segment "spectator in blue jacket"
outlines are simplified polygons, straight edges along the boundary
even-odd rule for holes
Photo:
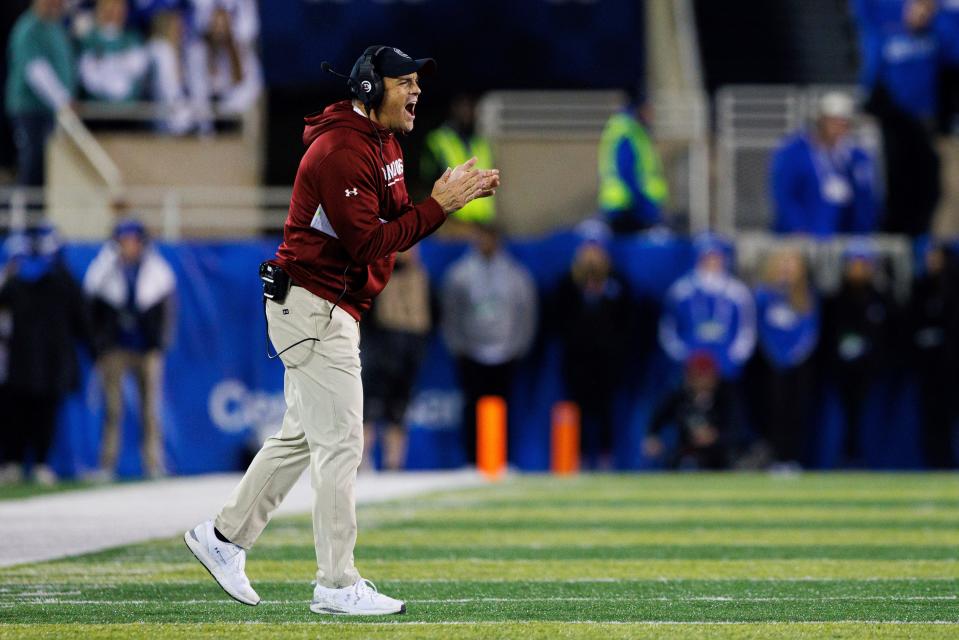
[[[712,356],[718,364],[721,375],[727,379],[738,378],[743,365],[752,354],[756,341],[756,320],[754,303],[749,289],[729,271],[733,249],[729,241],[718,235],[707,233],[698,237],[695,242],[697,261],[692,272],[676,281],[667,293],[659,329],[660,343],[672,360],[679,364],[685,363],[692,353],[703,352]]]
[[[936,0],[852,0],[859,29],[863,64],[861,80],[869,98],[866,105],[868,111],[877,117],[882,132],[887,181],[886,213],[883,225],[884,231],[917,236],[927,232],[941,194],[939,178],[940,162],[932,140],[939,100],[938,87],[943,52],[942,33],[936,17],[937,7]]]
[[[763,434],[771,444],[776,464],[797,467],[804,461],[810,413],[814,400],[814,373],[812,356],[819,341],[820,321],[818,300],[809,280],[803,256],[797,249],[785,247],[774,252],[766,261],[762,280],[755,293],[757,307],[759,371],[756,388],[760,395],[759,415]]]
[[[878,223],[878,205],[876,193],[876,171],[872,158],[850,138],[849,132],[854,114],[854,101],[845,93],[831,92],[823,96],[815,124],[788,137],[776,152],[771,167],[771,184],[776,213],[774,231],[781,233],[802,233],[822,237],[840,233],[866,233],[875,231]]]

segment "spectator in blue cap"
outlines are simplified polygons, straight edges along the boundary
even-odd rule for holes
[[[850,466],[862,466],[865,461],[859,437],[867,403],[882,370],[888,360],[888,346],[893,338],[892,325],[896,309],[890,292],[878,283],[878,255],[873,243],[863,238],[850,243],[844,251],[842,280],[839,289],[824,305],[823,342],[827,362],[838,389],[843,412],[845,433],[843,448],[844,462]]]
[[[17,481],[23,476],[23,463],[33,454],[32,478],[40,484],[49,485],[57,482],[57,475],[48,463],[48,456],[55,434],[58,411],[64,396],[79,385],[80,374],[76,348],[78,342],[92,349],[89,321],[81,290],[60,258],[60,242],[54,229],[46,224],[33,229],[11,234],[4,243],[8,261],[0,276],[0,409],[4,454],[0,471],[0,482]]]
[[[107,409],[97,479],[110,480],[115,471],[123,413],[122,382],[128,372],[133,374],[139,390],[143,423],[142,451],[144,472],[148,477],[160,477],[166,472],[162,448],[162,431],[158,416],[163,370],[163,353],[171,341],[175,287],[175,278],[171,267],[150,242],[143,224],[135,219],[124,219],[116,225],[112,237],[102,248],[89,267],[84,278],[84,291],[90,299],[97,343],[102,353],[97,364],[103,381]]]
[[[667,293],[659,329],[660,343],[668,355],[678,364],[685,363],[693,352],[706,352],[715,359],[724,378],[738,378],[744,364],[752,354],[756,341],[756,322],[754,301],[748,288],[731,273],[733,247],[727,239],[716,234],[708,233],[696,237],[695,244],[697,258],[694,270],[674,283]]]
[[[815,125],[788,137],[774,155],[770,175],[776,215],[774,229],[777,233],[800,233],[823,237],[841,233],[867,233],[875,231],[878,225],[878,205],[876,189],[876,170],[872,159],[848,134],[856,111],[852,98],[842,92],[829,92],[821,98]]]

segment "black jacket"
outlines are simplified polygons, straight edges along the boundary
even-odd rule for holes
[[[80,372],[76,349],[78,341],[93,353],[93,342],[88,311],[80,287],[62,263],[57,263],[46,275],[33,282],[13,276],[6,281],[0,289],[0,325],[4,325],[0,335],[0,346],[6,347],[8,355],[6,363],[0,362],[0,384],[13,391],[55,397],[60,396],[79,386]]]
[[[173,315],[172,310],[173,300],[171,296],[145,310],[136,314],[136,321],[144,336],[144,350],[148,351],[167,348],[169,341],[170,325]],[[105,351],[118,347],[120,332],[121,312],[99,297],[93,297],[90,301],[91,314],[93,322],[95,343],[100,351]]]
[[[895,354],[896,346],[893,341],[899,321],[899,314],[891,295],[873,285],[854,286],[844,283],[836,295],[827,301],[824,310],[824,328],[825,338],[823,345],[828,365],[841,375],[853,372],[872,375],[885,366]]]

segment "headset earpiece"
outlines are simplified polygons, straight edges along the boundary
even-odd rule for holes
[[[376,70],[374,60],[385,47],[380,47],[372,52],[365,53],[356,70],[355,77],[350,77],[349,86],[353,96],[360,100],[368,109],[378,107],[384,95],[384,85],[382,77]]]

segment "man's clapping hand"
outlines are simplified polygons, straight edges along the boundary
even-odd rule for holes
[[[447,215],[457,211],[476,198],[492,196],[500,184],[499,173],[498,169],[480,170],[474,168],[478,158],[474,157],[466,162],[452,169],[448,168],[434,185],[431,195],[441,206]]]

